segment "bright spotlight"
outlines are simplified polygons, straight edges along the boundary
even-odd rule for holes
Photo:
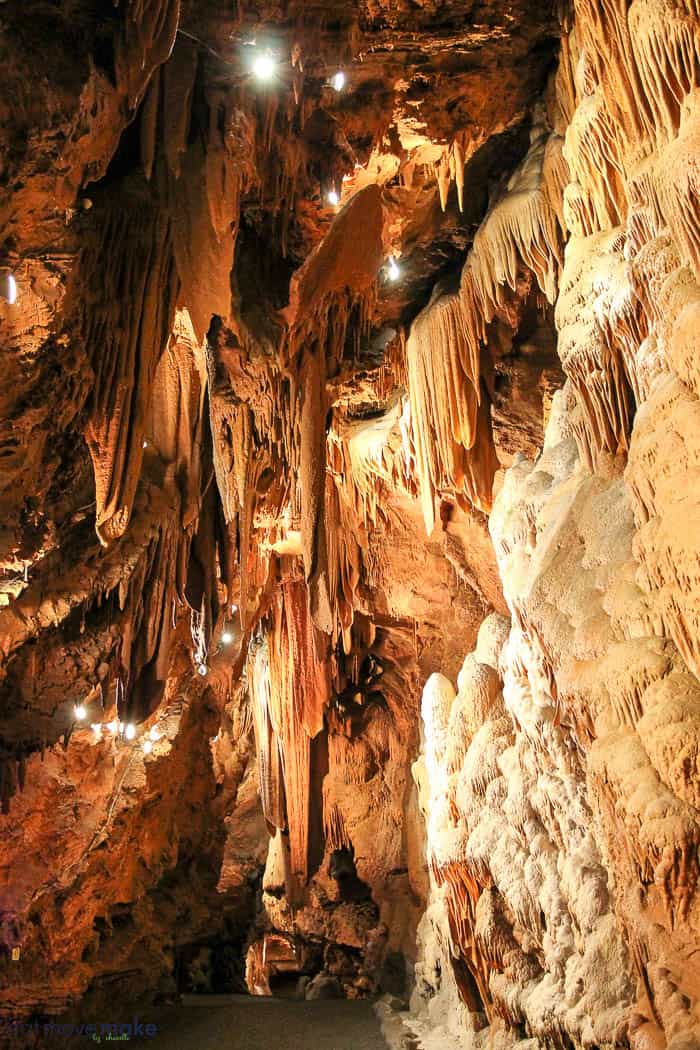
[[[148,442],[145,438],[142,443],[142,448],[145,449],[148,447]]]
[[[393,282],[397,281],[401,275],[401,271],[393,256],[391,256],[388,263],[387,275],[389,280]]]
[[[143,752],[147,755],[151,753],[153,748],[153,744],[151,740],[147,739],[143,743]]]
[[[86,717],[87,712],[85,706],[82,704],[77,704],[74,708],[74,716],[77,721],[83,721]]]
[[[331,79],[331,83],[333,88],[338,92],[342,90],[346,82],[346,78],[344,72],[338,70]]]
[[[113,720],[109,723],[108,723],[106,728],[111,732],[115,734],[119,731],[120,725],[119,720]]]
[[[13,305],[16,301],[17,297],[17,286],[15,277],[8,269],[0,271],[0,295],[7,301],[9,305]]]
[[[161,735],[154,725],[149,731],[149,737],[151,741],[156,742],[159,740]]]
[[[204,664],[200,664],[198,667],[198,671],[199,675],[203,677],[207,675],[208,671],[207,666]]]
[[[335,189],[331,189],[327,194],[327,200],[330,205],[334,206],[338,205],[340,199],[339,195]]]
[[[230,644],[233,640],[233,634],[229,631],[224,631],[221,636],[221,640],[222,644],[226,645]]]
[[[256,78],[262,81],[269,81],[274,77],[276,67],[275,62],[272,56],[268,54],[261,54],[256,57],[252,65],[252,71]]]
[[[135,731],[136,733],[135,727],[133,723],[128,723],[125,729],[125,736],[127,740],[133,740],[135,736]]]

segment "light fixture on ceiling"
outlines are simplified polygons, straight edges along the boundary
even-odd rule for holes
[[[269,81],[274,77],[276,69],[276,64],[274,58],[268,53],[263,53],[256,56],[252,64],[252,72],[257,79],[263,81]]]
[[[76,704],[74,707],[74,718],[78,721],[82,721],[86,718],[87,712],[85,706],[82,704]]]
[[[331,79],[331,84],[334,89],[338,92],[342,90],[345,85],[346,81],[346,77],[343,71],[337,71]]]

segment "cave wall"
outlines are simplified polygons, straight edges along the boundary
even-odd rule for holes
[[[422,949],[414,1005],[425,1026],[442,1025],[455,1037],[490,1023],[561,1045],[695,1046],[698,1041],[696,732],[697,686],[695,655],[694,570],[698,554],[691,464],[696,403],[689,322],[697,295],[697,139],[697,10],[693,5],[574,3],[566,24],[560,62],[548,99],[551,123],[569,172],[560,210],[568,235],[556,292],[557,347],[567,381],[553,399],[543,451],[535,460],[517,455],[495,500],[489,523],[510,620],[486,619],[457,679],[434,674],[423,691],[424,749],[415,770],[428,830],[432,899],[421,925]]]

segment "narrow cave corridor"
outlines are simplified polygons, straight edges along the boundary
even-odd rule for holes
[[[700,0],[289,0],[0,0],[0,345],[4,369],[0,400],[0,1047],[43,1048],[120,1041],[170,1050],[386,1050],[700,1050]]]

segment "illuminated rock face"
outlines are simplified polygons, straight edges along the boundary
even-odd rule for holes
[[[411,1000],[410,1022],[427,1045],[506,1046],[532,1038],[544,1046],[687,1050],[700,1039],[698,753],[700,736],[699,409],[700,227],[700,10],[694,0],[586,0],[549,4],[348,5],[333,12],[233,11],[216,1],[122,0],[107,20],[91,0],[53,9],[30,1],[2,12],[6,90],[0,123],[0,331],[6,368],[0,398],[0,1016],[87,1010],[108,998],[238,989],[363,997],[385,989]]]

